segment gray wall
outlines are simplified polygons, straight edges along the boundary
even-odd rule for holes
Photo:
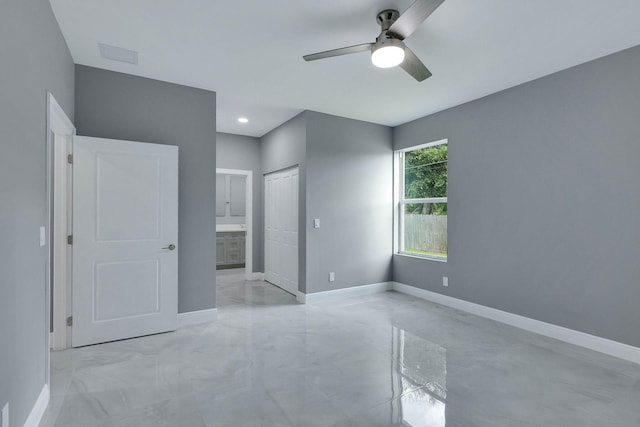
[[[216,97],[214,92],[83,66],[76,66],[76,126],[78,135],[175,145],[179,147],[179,313],[215,307],[215,168],[211,166],[216,163]]]
[[[392,229],[392,152],[391,129],[384,126],[309,111],[305,111],[261,138],[262,173],[266,174],[298,165],[300,169],[299,256],[299,291],[310,293],[387,281],[391,279]],[[321,219],[321,229],[313,229],[313,218]],[[336,272],[336,282],[328,282],[329,271]]]
[[[303,112],[265,135],[261,139],[261,168],[263,175],[295,166],[299,167],[299,270],[299,290],[306,293],[306,227],[305,223],[306,213],[306,199],[307,195],[306,188],[306,112]],[[261,206],[264,206],[264,179],[261,178],[261,190],[262,197]]]
[[[306,199],[307,212],[306,231],[307,260],[306,292],[310,293],[355,286],[389,281],[391,277],[393,192],[392,183],[392,131],[389,127],[313,112],[307,112]],[[318,229],[313,229],[313,218],[319,218],[322,226]],[[328,281],[330,271],[335,272],[335,282]]]
[[[2,76],[0,80],[0,130],[2,128],[0,166],[0,313],[0,406],[10,402],[11,427],[22,426],[45,383],[47,352],[46,344],[47,322],[46,279],[47,247],[39,247],[39,226],[46,225],[46,114],[47,90],[52,93],[69,117],[73,117],[74,68],[71,56],[53,15],[49,2],[45,0],[6,0],[0,6],[0,61]]]
[[[252,183],[253,195],[253,272],[259,272],[263,271],[263,233],[262,218],[263,214],[262,203],[262,196],[263,176],[261,170],[261,162],[260,158],[261,146],[259,138],[221,133],[217,133],[216,142],[216,168],[248,170],[253,171],[253,179]]]
[[[394,131],[395,149],[445,138],[449,138],[449,258],[447,264],[394,255],[393,273],[396,281],[636,346],[640,346],[640,285],[640,228],[637,221],[640,208],[640,115],[640,47],[635,47],[398,127]],[[449,288],[441,287],[443,275],[449,275]]]

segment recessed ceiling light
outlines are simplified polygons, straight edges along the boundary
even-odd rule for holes
[[[236,120],[240,123],[247,123],[249,122],[248,118],[244,117],[240,117]]]

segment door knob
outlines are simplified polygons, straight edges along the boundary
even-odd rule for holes
[[[173,244],[169,244],[169,246],[161,248],[163,249],[167,249],[171,251],[172,251],[177,247]]]

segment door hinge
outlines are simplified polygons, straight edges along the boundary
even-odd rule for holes
[[[73,164],[73,156],[72,154],[68,154],[67,159],[67,160],[69,164]]]
[[[66,323],[68,327],[69,325],[69,327],[73,325],[73,318],[74,317],[70,316],[68,318],[67,316]]]
[[[72,245],[73,243],[73,237],[72,235],[68,235],[67,238],[67,243],[68,245]]]

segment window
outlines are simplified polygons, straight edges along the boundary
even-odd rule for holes
[[[447,139],[396,152],[396,187],[397,218],[396,239],[398,253],[434,259],[447,260],[447,188],[448,184],[447,173],[448,150]]]

